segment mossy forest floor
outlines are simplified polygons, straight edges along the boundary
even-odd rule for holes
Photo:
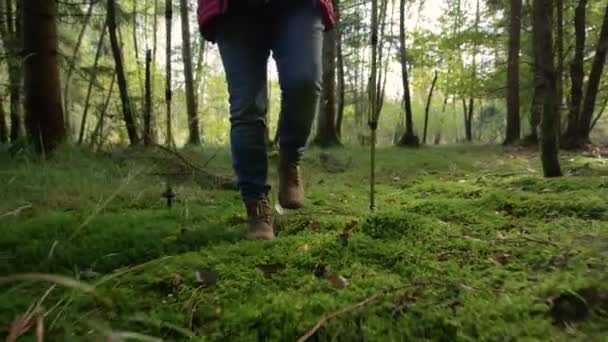
[[[320,319],[335,312],[309,339],[313,341],[608,341],[608,160],[576,154],[561,155],[566,178],[543,179],[537,152],[480,145],[415,149],[381,148],[378,158],[377,212],[368,213],[368,151],[362,148],[309,151],[304,162],[309,203],[304,211],[276,214],[277,241],[268,242],[244,241],[245,215],[237,191],[222,189],[223,179],[209,176],[231,177],[228,149],[188,150],[179,153],[206,173],[200,173],[176,156],[161,150],[128,150],[96,155],[73,149],[60,150],[52,161],[39,162],[25,154],[0,154],[0,336],[23,332],[22,341],[34,340],[36,324],[44,326],[45,341],[188,341],[294,341],[309,332]],[[178,197],[170,210],[161,196],[169,181]],[[29,317],[32,324],[17,329]]]

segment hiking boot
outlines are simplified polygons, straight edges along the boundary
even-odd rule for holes
[[[245,237],[249,240],[273,240],[275,237],[273,227],[272,211],[268,199],[265,197],[260,199],[247,202],[246,205],[248,220],[248,231]]]
[[[279,162],[278,170],[279,178],[279,202],[282,207],[288,209],[301,209],[304,205],[304,190],[301,177],[301,173],[299,163],[296,161],[290,161],[283,155],[279,155]]]

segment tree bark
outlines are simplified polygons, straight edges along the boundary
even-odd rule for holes
[[[429,115],[430,107],[434,90],[438,79],[438,72],[439,71],[435,70],[434,76],[430,90],[428,95],[426,104],[425,109],[425,118],[424,125],[423,140],[423,144],[426,144],[429,119]]]
[[[414,134],[413,119],[413,115],[411,105],[411,98],[409,86],[409,78],[407,66],[407,53],[406,48],[405,25],[405,0],[400,0],[400,33],[399,37],[400,41],[400,58],[402,73],[402,79],[404,103],[406,130],[399,142],[400,146],[419,146],[419,138]]]
[[[534,17],[537,27],[535,41],[541,43],[535,46],[537,54],[545,89],[544,104],[541,127],[542,132],[541,141],[541,157],[545,177],[557,177],[562,176],[559,159],[559,144],[558,140],[559,134],[559,121],[557,115],[557,98],[556,75],[553,51],[553,42],[551,22],[550,18],[553,12],[553,0],[534,0]]]
[[[57,10],[55,1],[35,0],[22,0],[23,52],[26,57],[24,65],[26,122],[27,132],[37,151],[45,157],[67,138],[63,119],[58,60]]]
[[[120,92],[122,106],[123,118],[125,122],[131,146],[139,145],[139,139],[132,111],[125,72],[122,58],[122,52],[118,40],[116,32],[116,19],[115,0],[108,0],[107,6],[108,16],[108,27],[117,76],[117,80]]]
[[[337,134],[336,127],[336,36],[336,31],[332,30],[325,33],[323,44],[323,85],[321,97],[321,108],[317,122],[317,131],[314,143],[322,147],[328,147],[340,144]]]
[[[97,47],[96,53],[92,70],[85,100],[84,108],[82,116],[78,140],[78,145],[82,144],[84,139],[86,123],[88,118],[88,113],[90,106],[90,100],[93,88],[96,82],[97,78],[97,73],[99,61],[103,49],[103,45],[105,40],[105,36],[107,31],[107,18],[105,23],[104,23]]]
[[[570,107],[569,109],[567,129],[563,137],[564,147],[573,148],[577,145],[576,139],[579,128],[579,121],[581,110],[581,105],[583,100],[584,72],[584,61],[586,34],[586,14],[587,0],[580,0],[575,10],[574,29],[575,27],[575,42],[574,57],[570,65],[571,85]]]
[[[76,67],[78,59],[80,49],[84,36],[89,25],[93,10],[96,2],[92,2],[89,6],[85,15],[84,22],[78,36],[76,45],[75,46],[72,55],[71,63],[69,63],[68,70],[67,74],[65,78],[65,83],[63,93],[64,99],[64,103],[63,107],[65,119],[66,130],[68,133],[68,137],[71,137],[71,120],[69,106],[69,90],[71,83],[72,74]],[[105,22],[104,24],[104,31],[105,29]]]
[[[596,47],[596,51],[589,76],[579,123],[579,130],[577,136],[578,145],[586,144],[590,142],[590,138],[591,125],[595,108],[597,96],[603,71],[606,63],[606,59],[608,55],[608,5],[607,3],[601,30]]]
[[[188,143],[190,145],[200,145],[201,143],[199,128],[199,124],[196,101],[194,91],[192,60],[190,27],[188,15],[188,0],[180,0],[182,36],[182,53],[184,68],[184,73],[186,93],[186,99],[188,119],[189,134]]]
[[[519,57],[521,41],[521,27],[522,5],[522,0],[511,0],[509,33],[508,56],[507,85],[507,122],[506,135],[504,145],[511,145],[518,141],[520,137],[520,115],[519,111],[520,107],[519,92]]]
[[[173,18],[172,0],[166,0],[165,16],[166,30],[166,86],[165,90],[166,112],[166,143],[167,147],[171,147],[174,145],[172,131],[172,109],[171,105],[172,95],[172,88],[171,83],[172,78],[171,57],[172,33],[172,16]]]

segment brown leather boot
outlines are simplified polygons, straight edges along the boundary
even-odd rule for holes
[[[248,220],[248,231],[245,237],[250,240],[272,240],[275,238],[273,226],[272,210],[268,199],[264,197],[260,199],[247,202],[246,205]]]
[[[279,202],[282,207],[288,209],[301,209],[304,205],[304,190],[301,177],[301,173],[299,163],[296,161],[291,161],[283,155],[280,155],[279,160],[278,172],[279,176]]]

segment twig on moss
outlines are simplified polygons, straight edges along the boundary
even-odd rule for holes
[[[309,331],[297,340],[297,342],[305,342],[311,337],[324,325],[329,321],[337,317],[345,314],[365,306],[391,293],[404,289],[406,286],[395,288],[385,289],[370,296],[359,302],[346,307],[337,311],[325,315],[320,319],[317,322]]]
[[[32,206],[31,204],[27,204],[5,213],[1,215],[0,214],[0,219],[3,218],[10,216],[17,216],[23,211],[32,208]]]

